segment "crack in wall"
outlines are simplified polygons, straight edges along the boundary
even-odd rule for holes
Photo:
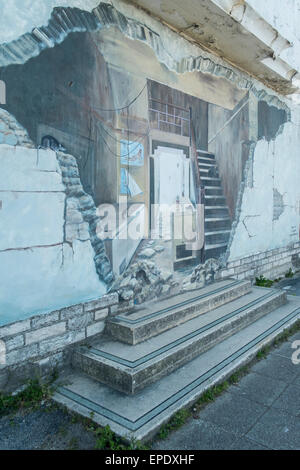
[[[247,233],[249,238],[252,238],[256,236],[256,234],[254,235],[250,233],[246,223],[246,220],[249,218],[256,218],[261,216],[259,215],[248,215],[247,217],[246,215],[242,221],[242,223]]]

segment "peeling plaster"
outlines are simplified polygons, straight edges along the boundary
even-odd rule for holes
[[[273,221],[276,220],[278,220],[281,215],[282,214],[283,214],[285,208],[283,199],[283,195],[279,193],[279,191],[275,188],[273,188]]]
[[[144,23],[124,15],[111,4],[101,2],[97,8],[90,12],[72,8],[54,8],[47,26],[36,28],[30,33],[25,34],[12,42],[0,45],[0,68],[12,64],[21,64],[36,56],[46,48],[53,47],[63,41],[71,31],[94,31],[113,26],[118,27],[123,34],[132,39],[142,41],[152,48],[156,55],[158,60],[170,70],[179,73],[198,71],[204,73],[209,73],[215,76],[225,78],[241,89],[250,90],[260,100],[264,100],[269,104],[285,110],[290,115],[288,106],[274,94],[270,95],[266,90],[254,86],[255,80],[245,73],[239,71],[228,65],[216,56],[204,51],[198,46],[193,46],[186,40],[173,33],[177,41],[180,41],[182,51],[186,55],[176,58],[170,50],[170,46],[174,47],[173,42],[166,44],[158,33]]]

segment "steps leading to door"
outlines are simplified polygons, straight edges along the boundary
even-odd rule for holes
[[[175,412],[185,406],[190,406],[209,388],[223,381],[255,356],[258,351],[271,342],[282,332],[296,322],[300,317],[300,299],[289,295],[287,303],[264,315],[259,319],[230,336],[171,373],[148,386],[133,396],[120,392],[100,383],[82,372],[69,370],[66,376],[61,378],[60,386],[54,395],[53,399],[71,410],[89,418],[93,415],[93,420],[101,426],[109,425],[113,431],[129,440],[150,438]],[[209,312],[206,317],[212,316],[213,312]],[[266,288],[265,293],[269,292]]]
[[[148,306],[129,313],[113,317],[107,322],[106,332],[116,339],[129,344],[136,344],[149,339],[154,336],[158,335],[168,329],[172,328],[197,316],[203,314],[237,298],[242,296],[250,291],[252,284],[248,281],[226,280],[212,284],[200,290],[189,292],[156,302],[152,302]]]
[[[208,315],[201,315],[159,335],[155,338],[133,346],[114,341],[110,338],[99,339],[90,344],[89,347],[83,346],[77,348],[73,355],[73,366],[99,381],[127,394],[134,394],[143,388],[187,363],[200,354],[211,348],[228,337],[286,302],[286,295],[284,291],[273,290],[269,291],[259,288],[254,288],[252,292],[217,308]]]

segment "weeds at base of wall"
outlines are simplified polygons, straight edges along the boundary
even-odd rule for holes
[[[52,381],[47,383],[43,384],[37,379],[34,379],[29,381],[22,391],[16,394],[9,395],[0,393],[0,417],[9,414],[16,412],[22,409],[34,409],[40,406],[42,402],[48,400],[52,395],[53,391],[52,385]]]
[[[255,278],[255,285],[257,286],[269,288],[273,286],[274,283],[276,283],[280,282],[283,278],[281,277],[271,280],[266,278],[262,275],[259,275],[261,276]],[[285,279],[286,278],[290,278],[294,277],[295,274],[299,272],[300,271],[297,271],[293,272],[291,268],[284,274]]]

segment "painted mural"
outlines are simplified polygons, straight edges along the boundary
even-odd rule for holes
[[[267,94],[260,94],[245,81],[229,79],[230,74],[213,73],[203,65],[198,67],[196,60],[190,72],[180,73],[159,60],[159,53],[148,45],[143,35],[132,40],[118,27],[99,29],[96,23],[93,28],[67,35],[64,41],[52,48],[45,48],[22,64],[11,64],[0,68],[0,80],[8,84],[5,110],[17,120],[26,131],[34,147],[42,152],[50,149],[57,153],[68,194],[65,214],[80,219],[79,227],[72,222],[73,239],[91,240],[90,251],[99,281],[110,291],[116,290],[124,302],[141,303],[158,296],[201,287],[214,281],[237,248],[234,234],[244,226],[250,241],[254,236],[251,226],[255,214],[249,214],[240,219],[243,192],[251,177],[253,153],[259,141],[270,143],[278,136],[289,119],[288,108],[276,98],[271,104]],[[274,188],[274,221],[278,221],[284,212],[284,196],[278,188]]]

